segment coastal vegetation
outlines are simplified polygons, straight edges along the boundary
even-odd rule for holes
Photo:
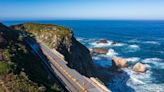
[[[47,24],[31,23],[23,23],[25,24],[21,24],[14,28],[17,30],[23,30],[31,34],[29,35],[33,37],[34,36],[38,39],[43,42],[51,48],[57,48],[57,47],[60,43],[62,40],[63,44],[66,44],[66,42],[71,41],[72,33],[68,28],[61,26],[51,24]]]
[[[61,91],[61,89],[58,84],[54,82],[45,70],[42,64],[41,65],[41,60],[37,58],[27,45],[23,40],[23,35],[21,31],[12,30],[2,24],[0,24],[0,91],[5,92],[43,92],[47,91],[48,92]]]

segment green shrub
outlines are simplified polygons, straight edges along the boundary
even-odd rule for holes
[[[0,61],[0,75],[4,75],[8,73],[10,70],[10,65],[4,62]]]

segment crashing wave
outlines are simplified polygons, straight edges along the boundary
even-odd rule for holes
[[[107,43],[97,43],[97,41],[90,44],[94,47],[108,47],[111,46],[109,47],[115,46],[119,46],[117,47],[122,46],[127,45],[124,43],[116,43],[112,41],[107,41]],[[93,41],[93,40],[92,39],[92,41]]]
[[[101,43],[97,44],[96,42],[91,43],[92,46],[95,47],[106,47],[111,46],[113,42],[111,41],[107,41],[107,43]]]
[[[127,61],[132,62],[136,62],[140,60],[140,58],[136,57],[129,57],[131,58],[126,58]]]
[[[151,67],[153,68],[164,69],[164,62],[162,62],[163,60],[159,58],[147,58],[143,60],[142,61],[142,62],[147,64]]]
[[[111,46],[123,46],[127,44],[124,43],[116,43]]]
[[[140,47],[139,46],[134,44],[135,45],[129,45],[129,48],[135,49],[139,49]]]
[[[112,49],[109,49],[107,54],[105,55],[112,57],[117,55],[119,54]]]

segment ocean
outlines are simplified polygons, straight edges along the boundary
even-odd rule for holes
[[[69,28],[74,32],[74,35],[77,39],[79,41],[83,44],[90,49],[95,47],[102,48],[107,48],[109,52],[105,55],[96,55],[92,57],[93,59],[94,64],[97,66],[103,67],[107,69],[111,66],[111,59],[114,55],[115,56],[121,57],[127,59],[129,63],[129,67],[127,68],[123,68],[124,73],[119,74],[111,73],[110,80],[111,78],[113,82],[109,81],[104,82],[112,91],[117,92],[164,92],[164,21],[143,21],[113,20],[47,20],[45,21],[40,20],[36,21],[29,21],[31,22],[48,23],[52,24],[56,24],[68,27]],[[137,73],[132,70],[132,68],[137,62],[141,62],[145,64],[148,70],[144,73]],[[27,22],[29,22],[24,20],[25,21],[4,21],[3,23],[9,26],[9,25]],[[101,39],[105,39],[108,40],[108,44],[97,44],[96,42]],[[112,42],[116,42],[115,46],[111,44]]]

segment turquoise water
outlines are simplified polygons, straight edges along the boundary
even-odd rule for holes
[[[129,68],[127,68],[121,69],[129,75],[129,78],[125,81],[127,82],[123,83],[122,84],[122,80],[119,78],[112,76],[113,80],[118,80],[117,83],[113,83],[107,82],[106,84],[112,91],[119,92],[128,92],[132,91],[143,92],[164,92],[164,21],[114,21],[86,20],[73,20],[75,21],[67,20],[57,20],[53,21],[36,21],[34,22],[45,23],[49,23],[62,25],[68,27],[72,29],[76,38],[82,43],[90,49],[94,47],[104,47],[108,49],[108,53],[105,55],[101,55],[93,56],[94,63],[98,66],[104,67],[105,68],[109,68],[111,65],[111,57],[113,56],[117,56],[125,58],[129,61],[130,65]],[[139,74],[132,71],[132,67],[136,62],[141,62],[145,63],[148,69],[148,71],[147,72],[143,74]],[[7,26],[8,25],[26,22],[27,21],[6,21],[4,22]],[[107,44],[96,44],[96,40],[97,41],[101,39],[107,39],[109,43]],[[117,42],[117,44],[113,45],[109,44],[112,42]],[[123,78],[128,76],[120,75],[118,76]],[[129,87],[124,87],[123,84],[125,84]],[[128,90],[128,88],[131,89],[135,89],[133,90]],[[122,89],[123,90],[118,90],[118,89]]]

